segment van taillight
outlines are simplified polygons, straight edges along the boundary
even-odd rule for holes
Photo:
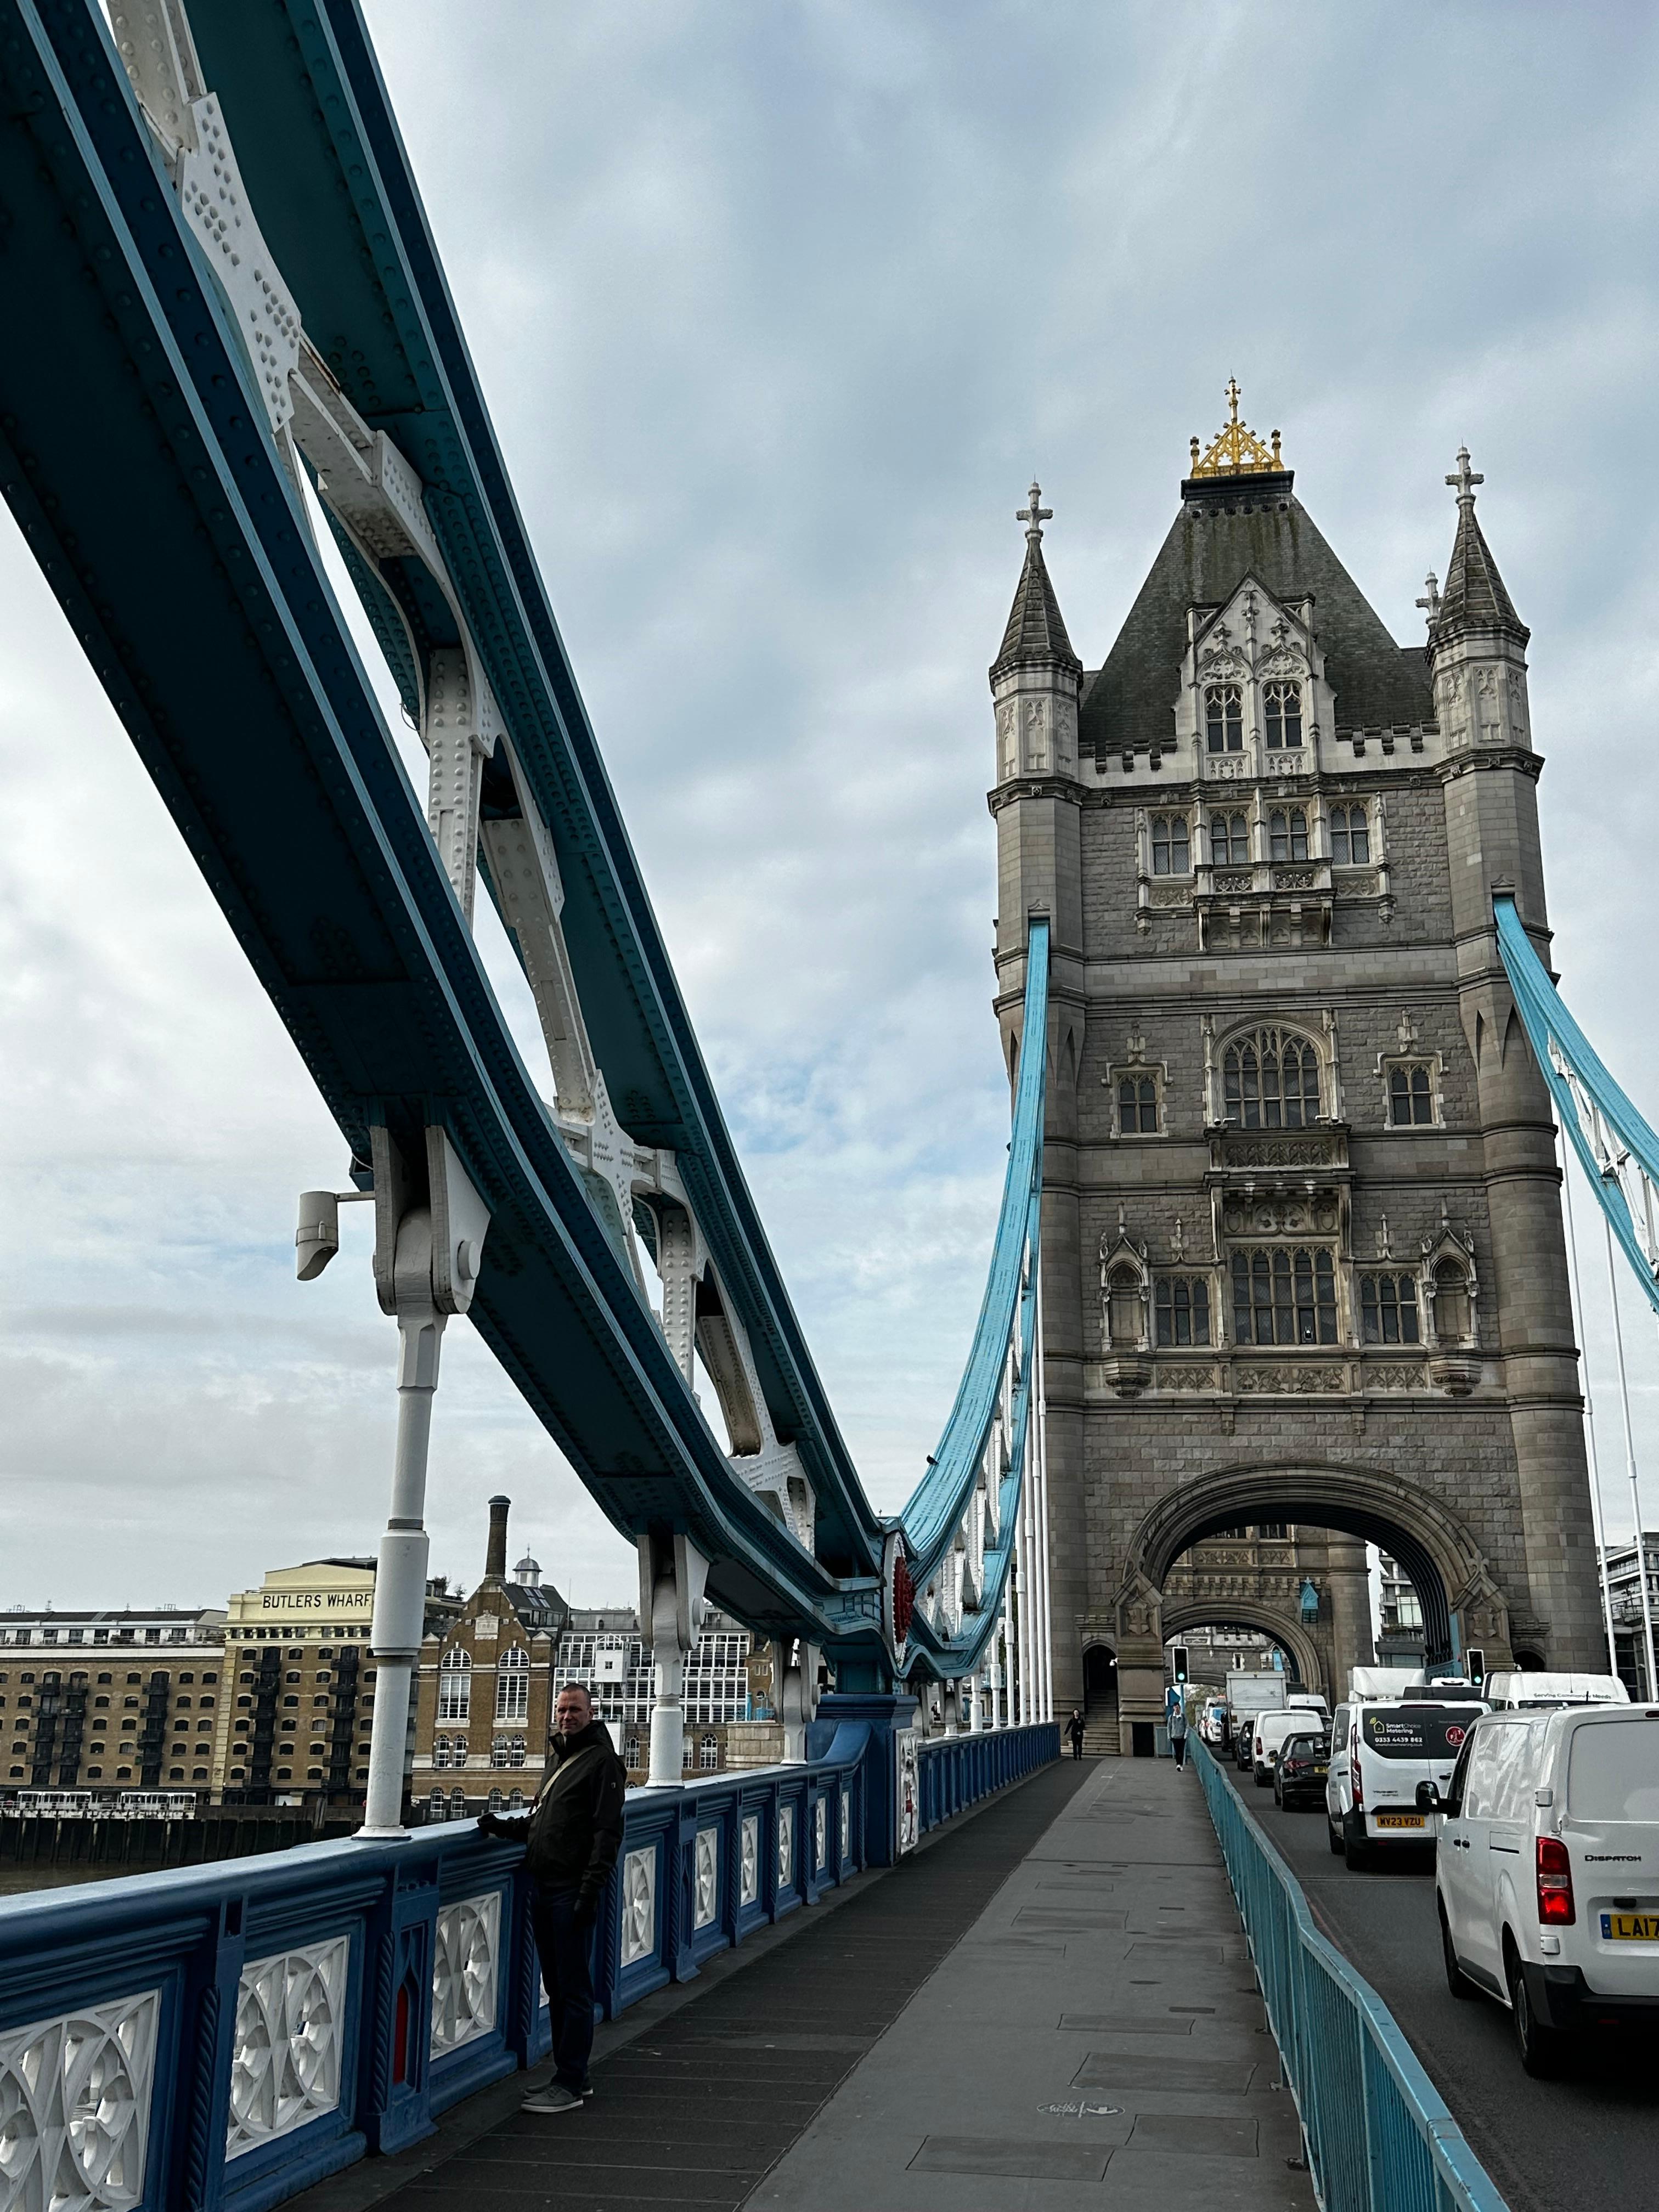
[[[1536,1840],[1536,1885],[1538,1918],[1541,1925],[1572,1925],[1576,1918],[1570,1859],[1566,1846],[1558,1838],[1542,1837]]]
[[[1360,1766],[1357,1755],[1351,1759],[1351,1775],[1352,1800],[1355,1809],[1363,1809],[1364,1803],[1362,1778]]]

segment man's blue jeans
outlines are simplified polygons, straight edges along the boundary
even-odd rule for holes
[[[586,2085],[594,2029],[593,1952],[594,1923],[579,1927],[576,1918],[576,1889],[534,1890],[531,1907],[532,1928],[550,2010],[556,2081],[575,2093]]]

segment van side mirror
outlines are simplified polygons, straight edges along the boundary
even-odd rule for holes
[[[1423,1780],[1417,1784],[1415,1794],[1415,1802],[1419,1810],[1425,1814],[1435,1814],[1443,1809],[1438,1789],[1433,1780]]]

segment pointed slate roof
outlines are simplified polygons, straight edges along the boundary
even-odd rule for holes
[[[1040,508],[1040,486],[1032,483],[1030,506],[1015,519],[1027,521],[1027,553],[1000,648],[989,673],[993,684],[1010,670],[1020,665],[1061,664],[1081,674],[1082,664],[1071,645],[1042,550],[1042,520],[1051,519],[1052,511]]]
[[[1484,479],[1469,470],[1468,449],[1459,449],[1457,473],[1445,480],[1459,490],[1457,532],[1445,586],[1434,617],[1431,637],[1437,645],[1472,631],[1494,632],[1516,637],[1524,647],[1530,634],[1518,617],[1476,518],[1474,487]]]
[[[1186,642],[1188,608],[1223,606],[1248,574],[1285,605],[1312,597],[1314,624],[1334,695],[1339,727],[1409,727],[1434,721],[1427,651],[1398,645],[1291,491],[1291,471],[1251,477],[1188,479],[1182,485],[1183,503],[1103,667],[1087,682],[1079,715],[1079,744],[1103,751],[1170,744]]]

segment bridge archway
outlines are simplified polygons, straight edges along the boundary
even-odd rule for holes
[[[1197,1627],[1243,1628],[1267,1637],[1285,1656],[1287,1666],[1296,1675],[1302,1688],[1310,1692],[1326,1692],[1325,1669],[1313,1639],[1282,1610],[1249,1599],[1200,1600],[1162,1609],[1161,1624],[1165,1644]]]
[[[1238,1465],[1213,1472],[1168,1493],[1146,1515],[1129,1544],[1116,1601],[1121,1732],[1127,1749],[1135,1724],[1161,1711],[1164,1673],[1164,1587],[1175,1561],[1194,1544],[1227,1528],[1271,1520],[1332,1529],[1380,1546],[1400,1561],[1420,1597],[1428,1662],[1443,1664],[1473,1644],[1485,1650],[1489,1668],[1512,1664],[1507,1605],[1479,1547],[1463,1522],[1440,1497],[1379,1467],[1309,1461],[1297,1464]]]

